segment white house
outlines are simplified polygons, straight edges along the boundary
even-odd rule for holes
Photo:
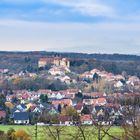
[[[29,113],[27,112],[14,112],[13,116],[14,118],[14,123],[17,124],[29,124]]]

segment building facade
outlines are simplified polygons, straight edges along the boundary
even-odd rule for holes
[[[38,67],[41,68],[39,67],[44,67],[48,65],[48,64],[52,64],[58,66],[62,66],[70,68],[68,67],[70,67],[70,63],[69,59],[65,58],[57,57],[46,57],[44,58],[40,58],[38,62]]]

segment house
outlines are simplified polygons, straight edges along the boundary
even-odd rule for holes
[[[14,107],[14,105],[10,102],[5,102],[5,106],[9,108],[9,109],[13,109]]]
[[[121,75],[116,75],[114,76],[115,80],[125,80],[125,77]]]
[[[38,67],[41,68],[39,67],[44,67],[49,64],[52,64],[53,62],[53,58],[51,57],[47,57],[43,58],[40,58],[38,62]]]
[[[100,117],[100,116],[104,116],[105,114],[105,113],[104,109],[102,109],[97,112],[97,117],[101,118]]]
[[[92,105],[93,104],[93,100],[95,99],[83,99],[83,104],[88,105]]]
[[[64,125],[68,126],[73,125],[72,117],[70,116],[61,116],[59,117],[60,125]]]
[[[49,98],[52,94],[52,91],[47,89],[41,89],[39,90],[37,91],[39,92],[34,93],[33,97],[34,96],[36,96],[39,100],[40,95],[43,94],[48,96]]]
[[[49,108],[47,108],[48,114],[52,115],[57,114],[58,114],[58,112],[56,108],[52,106]]]
[[[74,98],[76,93],[81,92],[80,90],[76,89],[68,89],[62,92],[64,93],[66,98],[70,98],[73,99]]]
[[[92,115],[88,114],[84,115],[83,114],[80,118],[80,121],[82,125],[92,125],[93,123]]]
[[[9,72],[9,69],[0,69],[0,73],[5,74]]]
[[[28,93],[24,93],[26,94],[23,94],[21,98],[23,99],[21,100],[27,100],[31,97],[30,96]]]
[[[78,103],[74,108],[76,109],[78,113],[82,113],[81,112],[83,109],[83,105],[85,104],[81,103]]]
[[[65,95],[64,95],[60,92],[52,92],[48,97],[51,99],[61,99],[65,97]]]
[[[92,73],[93,76],[96,72],[97,74],[101,72],[99,71],[101,70],[95,69],[91,70],[90,73]]]
[[[42,111],[41,107],[37,107],[39,106],[35,107],[33,110],[31,107],[32,112],[37,113],[42,113]]]
[[[139,85],[140,81],[140,79],[136,76],[130,76],[127,82],[127,84],[129,84],[133,86],[138,85]]]
[[[58,75],[62,75],[60,76],[65,75],[65,73],[69,73],[70,71],[70,69],[66,67],[60,66],[54,66],[50,69],[49,69],[48,73],[50,73],[50,74],[55,76]]]
[[[26,108],[25,104],[19,104],[19,106],[18,104],[16,108],[23,112],[27,110],[27,106]]]
[[[100,98],[96,99],[93,99],[93,105],[98,106],[103,106],[107,104],[107,102],[106,98]]]
[[[114,85],[114,87],[119,88],[123,87],[123,83],[121,81],[117,81]]]
[[[50,74],[55,76],[56,75],[65,75],[65,72],[60,70],[58,67],[53,67],[47,72]]]
[[[130,76],[128,80],[128,81],[133,82],[139,82],[140,80],[137,76]]]
[[[30,103],[26,104],[26,106],[27,110],[35,106],[36,108],[36,105],[32,103]]]
[[[17,112],[23,112],[15,106],[15,107],[11,109],[11,111],[10,118],[13,119],[14,117],[14,113]]]
[[[0,111],[0,119],[7,117],[6,116],[6,112],[4,111]]]
[[[62,99],[58,100],[54,100],[52,101],[52,105],[55,105],[53,106],[58,107],[59,104],[65,105],[72,106],[72,100],[70,99]]]
[[[102,106],[96,106],[92,105],[91,109],[91,113],[94,115],[98,113],[99,112],[101,112],[99,111],[104,109],[104,107]]]
[[[17,124],[29,124],[29,112],[14,112],[13,116],[14,120],[14,123]]]
[[[88,71],[82,74],[81,75],[80,77],[84,79],[84,78],[91,79],[93,78],[93,74]]]
[[[38,62],[38,67],[41,68],[39,67],[44,67],[49,64],[52,64],[57,66],[61,66],[68,67],[69,69],[70,65],[70,60],[68,58],[54,57],[43,57],[45,58],[40,58]]]
[[[83,99],[83,104],[87,105],[91,105],[98,106],[96,105],[101,106],[105,106],[103,105],[107,104],[107,102],[106,98],[102,97],[103,98],[91,99]]]
[[[29,73],[29,77],[32,77],[33,78],[37,76],[37,74],[35,73]]]
[[[60,76],[62,77],[57,77],[57,80],[58,78],[61,82],[65,82],[66,84],[70,84],[71,82],[71,78],[68,76]]]
[[[84,96],[95,98],[99,98],[104,96],[105,94],[104,93],[96,92],[93,92],[89,93],[83,93],[83,97]]]
[[[13,98],[17,97],[14,95],[7,95],[6,97],[6,101],[11,102]]]

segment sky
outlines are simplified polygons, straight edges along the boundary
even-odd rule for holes
[[[136,54],[140,54],[140,0],[0,0],[0,51],[46,51],[71,52],[94,53],[107,53]]]

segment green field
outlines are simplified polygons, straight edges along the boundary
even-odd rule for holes
[[[7,132],[10,128],[14,128],[15,130],[22,129],[26,130],[27,131],[29,129],[34,129],[35,127],[34,126],[30,126],[20,125],[0,125],[0,130]]]
[[[34,137],[32,139],[34,140],[35,132],[35,126],[15,125],[0,125],[0,130],[7,132],[10,128],[14,128],[15,130],[22,129],[26,131],[28,131],[26,132]],[[78,131],[77,132],[77,127],[73,126],[65,126],[65,128],[64,126],[60,135],[61,140],[72,140],[72,136],[76,134]],[[38,139],[36,140],[51,140],[51,137],[49,136],[48,129],[43,128],[45,127],[38,126]],[[88,139],[86,140],[95,140],[98,138],[94,138],[97,132],[94,131],[96,131],[94,127],[88,126],[85,130],[85,134]],[[116,136],[117,134],[117,136],[121,135],[121,134],[123,130],[119,127],[112,127],[109,131],[109,133]],[[48,128],[51,128],[55,135],[56,131],[54,129],[53,131],[54,127],[55,126],[52,126]],[[109,140],[107,135],[104,139],[105,140]],[[83,140],[82,138],[76,139],[79,140]]]

